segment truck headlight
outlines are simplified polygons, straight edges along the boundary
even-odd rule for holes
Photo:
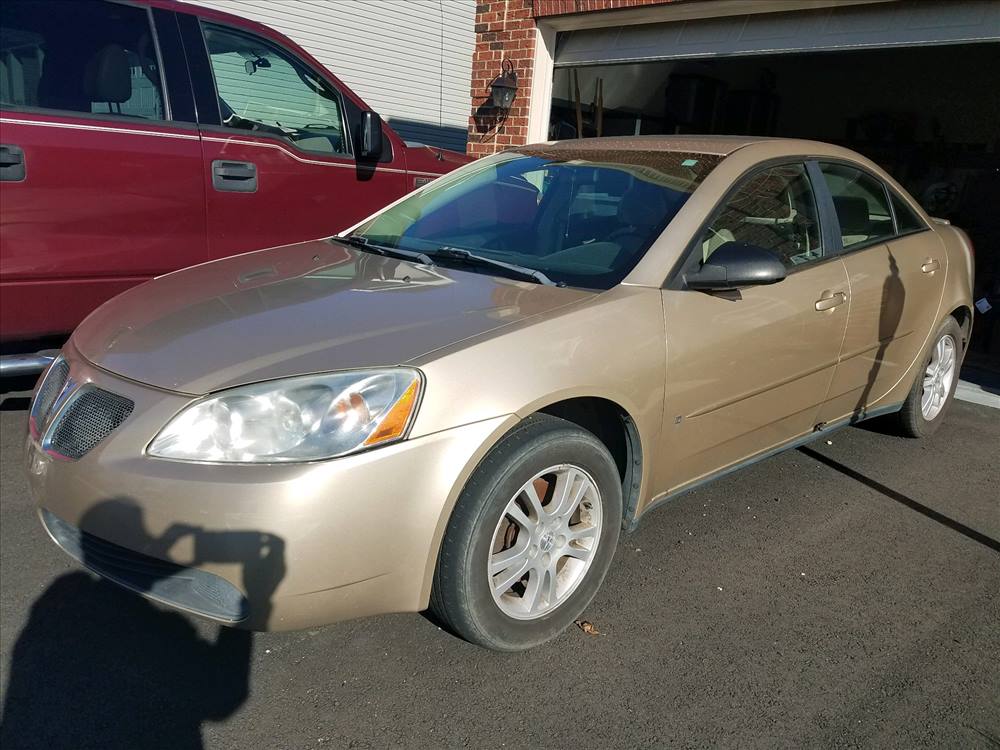
[[[147,453],[152,456],[178,460],[235,463],[259,463],[309,461],[331,458],[403,439],[415,415],[422,385],[420,372],[407,368],[387,368],[294,377],[228,389],[204,398],[185,408],[165,426],[148,447]]]

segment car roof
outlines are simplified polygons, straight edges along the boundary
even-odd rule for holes
[[[700,153],[727,156],[736,150],[752,143],[768,141],[781,141],[786,139],[746,136],[711,135],[639,135],[590,138],[555,141],[532,144],[522,147],[534,150],[542,148],[549,153],[564,151],[601,153],[627,151],[643,151]]]

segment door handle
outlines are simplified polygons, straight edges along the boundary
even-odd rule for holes
[[[258,186],[257,179],[257,169],[255,164],[250,162],[218,160],[213,160],[212,165],[212,183],[214,188],[219,191],[242,192],[256,192]]]
[[[926,274],[932,273],[940,268],[939,262],[935,259],[928,259],[921,267],[922,272]]]
[[[20,147],[8,144],[0,144],[0,180],[5,181],[24,181],[26,174],[25,163],[25,159],[23,151]]]
[[[815,302],[815,309],[818,311],[824,311],[833,309],[845,303],[847,299],[846,293],[840,292],[832,292],[828,290],[823,293],[820,299]]]

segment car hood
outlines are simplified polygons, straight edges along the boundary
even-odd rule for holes
[[[593,296],[593,292],[547,286],[457,270],[425,266],[365,253],[332,241],[314,241],[235,256],[172,273],[136,287],[106,303],[87,318],[74,333],[72,343],[85,358],[105,370],[164,389],[195,394],[268,379],[333,370],[401,364],[435,350]]]

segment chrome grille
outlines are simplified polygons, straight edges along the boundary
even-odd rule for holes
[[[43,429],[48,420],[61,392],[66,384],[69,373],[69,365],[61,356],[50,367],[36,395],[32,405],[30,417],[33,429],[39,434]]]
[[[127,398],[87,384],[74,394],[58,414],[55,422],[49,430],[45,443],[46,450],[63,458],[76,460],[84,456],[127,419],[134,407],[134,402]]]
[[[146,596],[223,622],[234,623],[246,619],[249,613],[247,600],[237,588],[223,578],[203,570],[185,567],[127,549],[83,531],[43,508],[41,514],[43,523],[57,544],[72,557],[108,580]]]

